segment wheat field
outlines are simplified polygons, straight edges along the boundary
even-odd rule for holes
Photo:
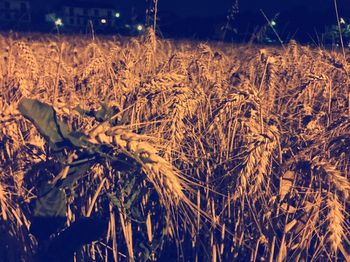
[[[0,261],[279,261],[342,261],[350,259],[350,184],[349,180],[350,156],[350,86],[349,69],[350,52],[344,53],[300,45],[294,41],[283,47],[272,47],[164,40],[159,38],[149,28],[143,36],[136,38],[94,38],[70,36],[8,34],[0,36],[0,114]],[[59,129],[57,141],[46,133],[46,128],[56,128],[55,122],[38,125],[49,114],[80,136],[75,140]],[[41,204],[59,203],[61,209],[48,211],[38,210]],[[43,119],[31,118],[35,104]],[[79,176],[72,176],[76,164],[83,171]],[[43,180],[51,188],[40,195]],[[50,192],[55,192],[54,199],[49,199]]]

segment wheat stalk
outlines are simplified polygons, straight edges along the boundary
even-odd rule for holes
[[[327,180],[333,185],[335,189],[342,193],[344,195],[345,199],[348,199],[350,194],[350,183],[347,177],[343,175],[342,175],[341,171],[338,170],[336,166],[331,163],[324,158],[319,157],[315,157],[312,161],[313,164],[316,169],[318,169],[322,168],[327,176]]]
[[[345,221],[343,207],[339,200],[337,195],[332,193],[331,192],[328,196],[327,201],[327,205],[328,211],[327,215],[328,227],[328,240],[331,246],[331,248],[332,252],[336,253],[341,245],[342,239],[344,236],[344,223]]]
[[[108,130],[99,132],[90,138],[90,142],[97,144],[106,144],[114,147],[129,156],[140,164],[148,179],[151,181],[162,200],[163,204],[170,203],[174,206],[177,206],[180,200],[188,204],[189,200],[184,193],[184,191],[189,189],[187,182],[181,175],[179,171],[174,168],[171,163],[170,163],[158,155],[158,150],[147,142],[143,141],[143,137],[122,128],[113,128]]]

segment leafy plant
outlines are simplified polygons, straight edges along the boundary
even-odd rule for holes
[[[162,212],[147,204],[150,198],[157,199],[152,192],[150,185],[143,186],[144,177],[140,175],[142,171],[130,154],[127,157],[124,153],[114,154],[109,146],[91,143],[91,137],[83,133],[73,130],[64,122],[59,119],[53,107],[36,100],[24,98],[19,102],[19,110],[23,116],[30,120],[48,143],[49,156],[58,166],[57,171],[51,179],[43,180],[37,190],[37,197],[33,202],[31,212],[31,231],[37,239],[39,244],[39,258],[45,260],[51,257],[57,259],[67,258],[80,246],[99,239],[107,230],[107,217],[104,210],[99,212],[99,218],[81,218],[61,232],[67,219],[67,210],[68,202],[67,191],[74,195],[74,187],[81,177],[86,175],[92,167],[98,163],[104,166],[111,164],[111,171],[119,169],[118,162],[124,162],[128,168],[121,172],[117,181],[113,181],[112,192],[107,195],[111,203],[126,219],[130,218],[142,224],[146,223],[146,218],[150,212]],[[161,248],[165,231],[161,230],[157,241],[152,241],[156,233],[151,236],[143,236],[140,245],[135,250],[140,248],[144,260],[155,254],[155,250]],[[103,104],[101,111],[85,111],[77,107],[77,111],[84,115],[93,116],[98,122],[107,123],[113,112]],[[159,220],[166,226],[166,221]],[[144,206],[140,212],[142,202]]]

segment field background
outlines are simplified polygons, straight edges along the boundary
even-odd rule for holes
[[[119,137],[129,143],[134,135],[136,140],[144,139],[162,159],[158,164],[171,165],[181,182],[178,189],[170,183],[179,181],[159,176],[156,184],[144,170],[119,170],[109,161],[98,161],[70,188],[65,190],[67,201],[67,226],[84,216],[100,217],[108,221],[108,230],[101,238],[78,249],[74,255],[75,261],[129,261],[165,261],[250,261],[320,261],[349,259],[350,242],[349,207],[350,88],[349,67],[350,54],[303,46],[292,41],[284,47],[272,47],[161,40],[150,29],[141,37],[128,39],[41,35],[0,35],[0,114],[0,261],[32,261],[40,248],[39,237],[29,233],[32,220],[31,204],[36,197],[39,179],[44,176],[52,179],[59,171],[52,169],[53,155],[33,124],[22,116],[18,110],[18,102],[24,97],[38,100],[54,106],[58,117],[75,129],[87,134],[99,122],[93,117],[83,116],[73,109],[99,110],[102,106],[117,113],[112,126],[122,126],[129,138]],[[54,261],[73,240],[58,244],[50,259]],[[119,154],[117,142],[110,154]],[[67,149],[63,153],[67,160],[72,152]],[[106,205],[105,196],[112,196],[112,200]],[[105,144],[103,138],[96,138],[95,142]],[[127,143],[124,150],[132,152]]]

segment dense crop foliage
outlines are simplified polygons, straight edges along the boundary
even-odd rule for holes
[[[78,261],[178,260],[191,261],[261,261],[342,260],[349,257],[350,243],[349,207],[350,107],[349,53],[346,58],[336,52],[302,46],[292,41],[284,48],[177,42],[157,39],[153,31],[149,29],[143,37],[128,39],[89,39],[59,36],[1,36],[0,84],[1,88],[0,103],[0,257],[7,261],[59,260],[75,256]]]

